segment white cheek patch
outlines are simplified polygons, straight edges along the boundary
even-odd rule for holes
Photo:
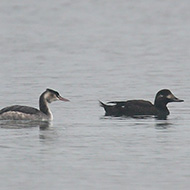
[[[45,93],[44,98],[47,99],[48,99],[48,98],[50,95],[49,91],[48,93]]]
[[[170,94],[166,97],[169,99],[173,99],[175,97],[171,94]]]
[[[53,97],[53,98],[49,100],[51,102],[59,100],[57,97]]]
[[[57,96],[52,97],[52,94],[48,92],[48,94],[47,92],[44,96],[45,100],[46,100],[50,103],[54,101],[59,100]]]

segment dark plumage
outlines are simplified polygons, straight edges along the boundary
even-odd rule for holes
[[[105,115],[108,116],[141,116],[154,115],[160,118],[166,118],[167,115],[169,115],[169,111],[167,107],[167,104],[170,102],[182,102],[184,101],[177,98],[172,94],[170,90],[166,89],[162,89],[164,90],[160,90],[156,95],[155,100],[153,105],[151,102],[143,100],[138,100],[118,101],[112,101],[107,103],[107,105],[102,102],[100,102],[100,106],[102,106],[105,110]]]
[[[35,108],[27,106],[15,105],[7,107],[6,107],[0,110],[0,114],[4,114],[3,113],[11,111],[20,112],[27,114],[35,114],[39,112],[39,110]]]

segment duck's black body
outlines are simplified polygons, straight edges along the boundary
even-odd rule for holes
[[[104,108],[106,113],[104,114],[107,116],[143,116],[154,115],[160,118],[165,118],[168,114],[169,116],[169,111],[167,107],[167,104],[170,102],[182,102],[184,101],[177,98],[172,94],[170,90],[164,89],[165,90],[160,90],[156,95],[155,100],[153,105],[151,102],[143,100],[136,100],[120,101],[122,102],[116,101],[108,102],[108,104],[107,105],[101,102],[100,101],[100,105]]]
[[[58,92],[51,89],[46,89],[46,91],[42,93],[39,99],[39,110],[35,108],[27,106],[17,105],[6,107],[0,110],[0,120],[52,120],[53,118],[53,116],[47,104],[57,100],[66,101],[70,101],[60,96]]]

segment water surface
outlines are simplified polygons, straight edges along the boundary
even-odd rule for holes
[[[22,190],[45,189],[67,189],[71,190],[98,189],[128,189],[132,190],[147,189],[155,190],[166,189],[189,189],[190,167],[189,158],[190,154],[189,143],[190,100],[189,95],[189,72],[190,68],[189,59],[190,30],[189,15],[190,2],[186,0],[180,1],[158,1],[152,0],[142,1],[102,1],[82,0],[74,2],[65,0],[53,2],[49,0],[45,1],[29,0],[22,2],[15,0],[6,1],[2,0],[0,7],[0,56],[1,68],[0,72],[1,88],[0,102],[2,107],[14,104],[29,105],[38,108],[38,97],[48,87],[59,91],[62,96],[72,101],[67,103],[59,102],[52,103],[51,108],[55,120],[51,123],[12,122],[0,121],[1,136],[0,141],[0,188],[5,190],[16,189]],[[154,101],[155,93],[162,88],[168,88],[178,97],[186,101],[182,103],[173,103],[169,105],[171,114],[167,120],[123,118],[116,118],[104,117],[104,111],[98,104],[98,100],[107,101],[113,100],[144,99]]]

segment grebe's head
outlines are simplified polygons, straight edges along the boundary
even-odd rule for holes
[[[58,92],[51,89],[46,89],[46,91],[44,93],[44,97],[47,101],[48,103],[52,103],[51,102],[59,100],[64,101],[70,101],[68,99],[61,97],[59,93]]]

